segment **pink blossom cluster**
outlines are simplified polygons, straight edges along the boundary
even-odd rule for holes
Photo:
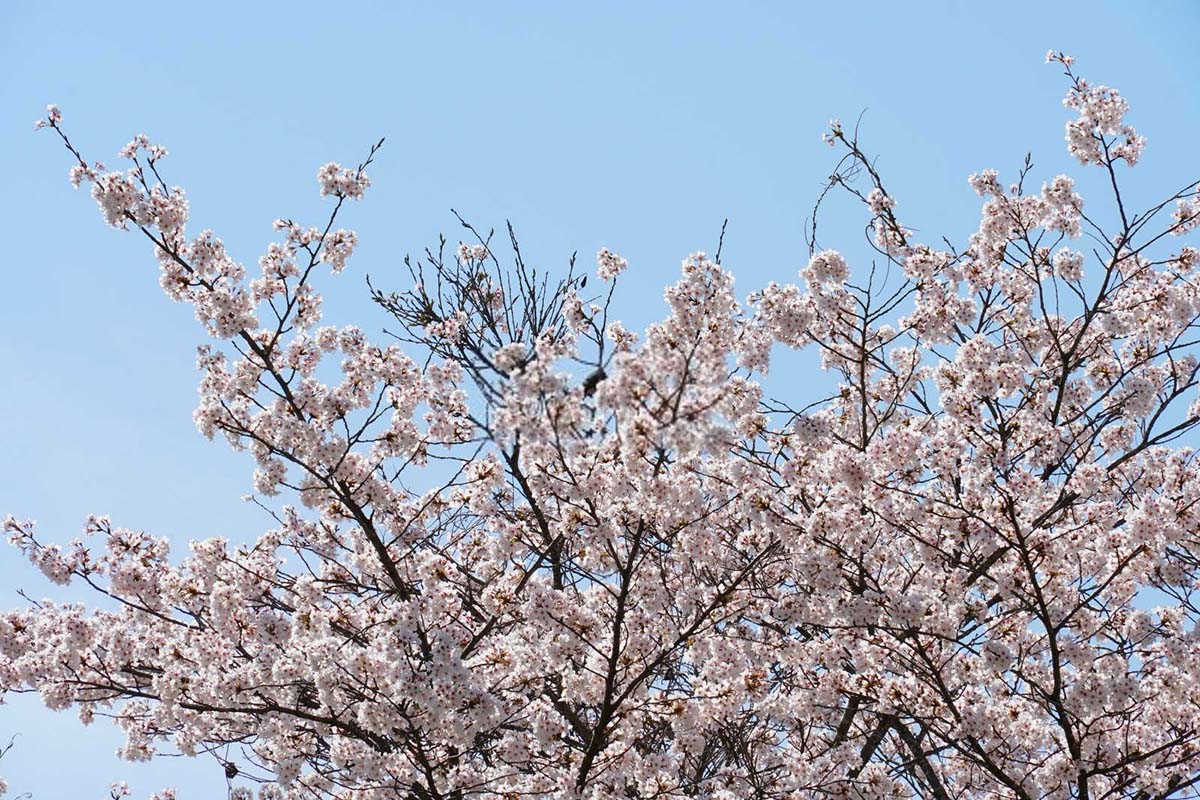
[[[628,265],[626,260],[620,256],[612,252],[606,248],[602,248],[597,254],[597,275],[603,280],[609,281],[613,280],[621,274],[626,269]]]
[[[482,262],[488,257],[488,251],[486,245],[477,244],[471,245],[460,242],[457,251],[457,256],[461,262]]]
[[[317,171],[317,178],[322,196],[331,195],[341,198],[360,199],[370,184],[369,179],[361,169],[356,170],[342,167],[337,162],[328,162]]]
[[[1078,112],[1079,116],[1066,124],[1066,138],[1069,152],[1083,164],[1110,164],[1121,158],[1130,166],[1136,165],[1145,146],[1145,138],[1123,120],[1130,106],[1117,90],[1107,86],[1092,84],[1074,74],[1072,70],[1073,58],[1051,51],[1047,56],[1047,62],[1059,62],[1074,83],[1063,102],[1065,106]]]

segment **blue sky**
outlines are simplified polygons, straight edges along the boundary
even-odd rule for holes
[[[730,218],[723,260],[736,274],[742,295],[770,280],[790,281],[804,261],[803,222],[833,161],[818,137],[830,117],[853,120],[865,109],[862,134],[899,202],[900,218],[922,231],[964,241],[979,211],[965,174],[991,165],[1009,176],[1032,149],[1038,181],[1072,168],[1062,146],[1064,80],[1041,60],[1051,46],[1073,53],[1084,76],[1119,87],[1133,104],[1132,122],[1150,139],[1144,162],[1128,177],[1135,196],[1195,177],[1200,4],[1192,3],[719,3],[495,4],[161,3],[152,7],[7,1],[0,10],[0,132],[9,189],[0,195],[9,241],[1,303],[0,512],[35,518],[44,537],[62,542],[76,535],[90,511],[170,537],[181,552],[189,539],[218,535],[246,541],[269,525],[239,497],[249,490],[249,459],[201,438],[192,427],[198,328],[187,309],[161,295],[152,256],[140,240],[105,229],[91,199],[66,184],[67,157],[51,136],[31,129],[47,101],[61,105],[72,137],[88,156],[113,163],[116,150],[138,131],[170,147],[167,176],[190,192],[194,231],[211,226],[243,263],[253,266],[279,216],[314,222],[322,211],[314,171],[327,160],[356,161],[382,134],[388,137],[366,199],[345,217],[362,242],[351,269],[328,287],[330,318],[378,331],[385,321],[367,306],[363,275],[402,289],[401,256],[434,241],[439,231],[458,241],[450,207],[483,226],[515,222],[528,258],[544,266],[561,265],[577,249],[586,262],[601,245],[622,252],[632,265],[617,298],[617,317],[637,326],[661,314],[661,291],[688,252],[714,249],[722,219]],[[24,696],[0,708],[0,742],[17,733],[17,745],[0,764],[15,793],[31,790],[36,798],[102,798],[113,779],[127,778],[139,796],[175,784],[182,800],[223,797],[225,781],[216,763],[181,759],[131,766],[112,757],[120,737],[103,721],[85,730],[71,714],[51,714]],[[0,608],[24,603],[17,591],[82,600],[82,593],[56,591],[6,548],[0,548]],[[824,222],[823,244],[861,254],[860,216]]]

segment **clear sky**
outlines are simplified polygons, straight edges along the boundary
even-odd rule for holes
[[[862,130],[908,224],[962,242],[978,217],[965,174],[989,166],[1009,175],[1032,149],[1037,181],[1069,169],[1062,141],[1064,80],[1042,57],[1051,46],[1075,54],[1082,75],[1121,88],[1149,145],[1130,187],[1174,187],[1197,173],[1200,3],[510,3],[413,4],[208,2],[137,4],[4,2],[0,4],[0,132],[8,188],[0,197],[8,237],[0,309],[0,512],[35,518],[45,539],[67,541],[92,511],[172,539],[181,553],[189,539],[220,535],[244,542],[269,526],[240,496],[249,490],[250,460],[198,435],[192,425],[198,328],[187,308],[171,304],[158,289],[155,261],[141,240],[105,228],[91,199],[66,184],[67,156],[51,135],[31,129],[47,102],[59,103],[74,139],[89,157],[109,161],[133,133],[145,132],[171,149],[166,175],[189,190],[194,229],[213,227],[242,262],[253,267],[279,215],[309,223],[322,212],[313,173],[326,160],[356,161],[372,141],[387,135],[367,198],[344,218],[362,240],[351,269],[331,285],[330,317],[377,331],[385,322],[367,306],[364,274],[403,289],[400,256],[434,241],[440,230],[457,242],[451,207],[484,226],[514,222],[531,259],[548,267],[608,245],[630,261],[616,316],[639,326],[662,312],[661,290],[689,252],[714,249],[722,218],[730,219],[723,260],[737,275],[742,294],[770,280],[789,281],[805,260],[802,223],[833,160],[818,138],[830,116],[852,121],[866,108]],[[126,765],[113,758],[120,738],[106,721],[84,729],[71,713],[51,714],[23,696],[0,708],[0,742],[17,733],[17,744],[0,765],[15,794],[29,790],[37,798],[104,798],[111,780],[127,777],[138,796],[175,784],[182,800],[224,797],[224,776],[211,760]],[[82,600],[83,593],[59,591],[0,546],[0,609],[25,603],[17,592]],[[825,226],[824,245],[859,252],[861,217]]]

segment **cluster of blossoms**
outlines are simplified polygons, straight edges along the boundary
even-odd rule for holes
[[[841,283],[849,277],[849,266],[841,254],[832,250],[825,250],[812,257],[802,274],[812,287],[830,283]]]
[[[1195,187],[1157,202],[1100,237],[1092,258],[1062,244],[1094,226],[1070,176],[1054,176],[1035,194],[987,169],[968,181],[982,199],[980,223],[963,248],[915,240],[868,156],[834,123],[828,137],[870,189],[848,187],[870,216],[868,241],[889,264],[888,277],[852,282],[849,259],[814,242],[799,284],[772,284],[739,302],[728,270],[697,252],[665,293],[667,316],[638,335],[608,318],[609,302],[587,300],[573,272],[556,285],[520,258],[506,275],[487,240],[408,264],[415,288],[372,297],[399,321],[395,342],[377,345],[362,329],[321,326],[315,266],[343,270],[357,237],[334,226],[345,199],[362,196],[366,168],[322,167],[319,188],[338,202],[323,226],[281,220],[252,280],[208,230],[189,237],[185,196],[137,159],[165,152],[135,138],[124,173],[89,166],[63,135],[108,224],[140,230],[152,240],[166,294],[191,305],[215,343],[201,347],[198,429],[254,456],[256,493],[282,499],[272,528],[250,543],[205,539],[173,559],[168,542],[94,517],[68,546],[43,543],[31,522],[6,519],[9,537],[52,582],[85,581],[121,601],[113,611],[50,603],[0,614],[0,692],[37,689],[50,708],[113,714],[126,734],[125,758],[220,752],[238,800],[544,798],[575,800],[874,798],[1189,798],[1200,784],[1200,464],[1178,440],[1200,427],[1200,251],[1162,235],[1192,229]],[[1069,148],[1085,164],[1132,166],[1141,147],[1118,94],[1073,77],[1069,57],[1052,54],[1072,78]],[[772,352],[815,348],[837,388],[806,406],[768,396]],[[595,273],[614,282],[627,261],[602,249]],[[57,109],[44,126],[63,134]]]
[[[356,170],[345,168],[334,162],[328,162],[317,171],[317,178],[322,196],[331,195],[342,198],[360,199],[370,184],[369,179],[361,168]]]
[[[828,126],[828,130],[822,133],[821,140],[828,146],[832,148],[836,146],[838,141],[843,135],[842,122],[835,118],[829,120]]]
[[[597,275],[602,279],[608,281],[615,280],[628,266],[627,260],[605,248],[602,248],[597,254]]]
[[[1051,50],[1046,57],[1047,63],[1056,62],[1062,64],[1074,84],[1063,101],[1065,107],[1078,111],[1079,117],[1066,123],[1066,137],[1069,152],[1083,164],[1109,164],[1118,159],[1124,159],[1129,166],[1136,164],[1145,146],[1145,138],[1138,134],[1134,128],[1123,121],[1130,106],[1117,90],[1107,86],[1093,86],[1087,81],[1074,75],[1072,71],[1073,58]]]
[[[1200,227],[1200,183],[1192,187],[1192,196],[1178,200],[1172,218],[1175,223],[1173,233],[1180,235]]]
[[[873,213],[880,214],[895,207],[894,199],[885,193],[882,188],[876,187],[871,190],[866,199],[867,206]]]
[[[34,124],[35,131],[50,126],[59,124],[62,120],[62,116],[61,111],[56,104],[47,104],[46,109],[47,117],[36,120]]]
[[[475,245],[469,245],[465,243],[460,243],[457,250],[457,256],[460,261],[465,263],[470,262],[483,262],[488,256],[488,250],[486,245],[477,244]]]
[[[168,155],[166,148],[158,144],[152,143],[145,134],[138,134],[118,152],[118,157],[132,160],[136,158],[140,152],[145,151],[148,162],[153,163]]]

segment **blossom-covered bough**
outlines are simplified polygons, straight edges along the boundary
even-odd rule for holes
[[[1067,145],[1081,163],[1102,172],[1106,190],[1086,206],[1067,175],[1029,189],[1030,161],[1007,188],[990,169],[970,177],[983,202],[980,226],[964,247],[916,240],[856,137],[834,123],[826,140],[845,155],[830,185],[862,199],[878,268],[856,270],[813,238],[802,286],[772,284],[740,303],[720,259],[694,254],[665,294],[668,316],[638,335],[608,317],[623,258],[602,250],[591,288],[574,265],[558,278],[528,266],[514,237],[503,245],[465,225],[470,241],[408,260],[412,289],[371,291],[397,323],[378,343],[358,329],[321,327],[317,275],[343,269],[357,238],[336,225],[346,204],[367,189],[366,167],[322,166],[317,178],[334,209],[317,228],[281,220],[252,281],[211,232],[188,236],[185,194],[161,178],[162,149],[139,136],[122,153],[133,167],[116,173],[88,164],[66,137],[56,108],[45,121],[77,159],[71,180],[90,184],[107,222],[150,238],[168,296],[189,303],[215,344],[201,347],[198,428],[254,455],[256,496],[277,523],[253,544],[195,541],[185,559],[171,558],[166,541],[93,517],[83,539],[61,547],[36,538],[32,523],[8,518],[10,537],[54,582],[84,581],[113,600],[102,610],[48,603],[0,615],[0,691],[38,690],[50,708],[113,714],[127,734],[124,757],[145,760],[161,749],[218,756],[238,798],[850,798],[1180,798],[1200,795],[1200,504],[1200,468],[1181,440],[1199,424],[1200,253],[1177,237],[1200,226],[1196,181],[1140,210],[1118,185],[1144,148],[1118,92],[1077,78],[1067,56],[1050,54],[1069,77]],[[816,348],[839,386],[831,397],[767,397],[761,385],[778,348]]]

